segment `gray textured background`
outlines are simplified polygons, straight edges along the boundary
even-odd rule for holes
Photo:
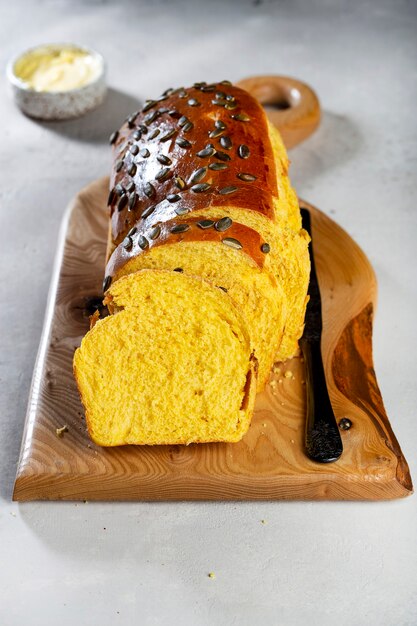
[[[329,213],[360,243],[374,265],[379,281],[379,303],[375,332],[375,363],[388,414],[417,481],[416,382],[416,150],[416,63],[417,3],[412,1],[338,2],[319,0],[311,2],[144,1],[138,2],[0,1],[0,67],[4,69],[9,56],[34,43],[72,39],[96,47],[108,59],[110,94],[102,108],[80,120],[58,124],[40,124],[21,116],[7,96],[3,71],[0,92],[0,260],[0,384],[0,624],[11,625],[138,624],[233,625],[326,625],[415,626],[417,622],[417,497],[389,503],[73,504],[41,503],[11,504],[11,495],[32,371],[39,340],[60,221],[67,202],[84,184],[108,172],[110,158],[106,137],[140,101],[169,87],[204,80],[238,79],[251,74],[284,73],[306,80],[319,92],[324,110],[323,126],[311,140],[292,151],[292,177],[299,194]],[[216,572],[216,581],[207,577],[208,571]]]

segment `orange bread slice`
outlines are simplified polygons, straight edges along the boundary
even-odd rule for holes
[[[115,282],[107,292],[105,301],[115,313],[97,322],[84,338],[74,357],[74,372],[85,409],[88,428],[91,438],[100,446],[114,446],[128,444],[187,444],[192,442],[239,441],[248,429],[252,415],[256,388],[256,360],[253,356],[248,331],[244,320],[229,296],[217,287],[202,279],[175,272],[144,270],[127,275]]]
[[[255,355],[259,363],[258,380],[258,391],[262,390],[268,379],[272,365],[282,341],[283,331],[287,318],[286,298],[278,280],[264,265],[269,262],[269,254],[262,251],[265,243],[258,232],[227,217],[215,221],[201,220],[192,216],[185,222],[170,220],[157,226],[158,237],[154,238],[155,228],[141,229],[133,233],[116,250],[107,267],[106,274],[117,281],[120,277],[142,269],[176,270],[205,278],[228,293],[247,323]]]

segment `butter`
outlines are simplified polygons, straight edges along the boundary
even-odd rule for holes
[[[14,67],[14,73],[26,86],[38,92],[65,92],[82,87],[92,82],[98,77],[101,68],[98,59],[85,49],[69,46],[41,46],[26,53],[17,60]]]

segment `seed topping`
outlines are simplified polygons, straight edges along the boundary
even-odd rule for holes
[[[200,228],[204,230],[212,227],[215,223],[213,220],[208,219],[204,219],[197,222],[197,226]]]
[[[224,232],[225,231],[231,227],[233,223],[232,219],[228,217],[223,217],[215,223],[215,229],[220,232]]]
[[[244,144],[240,144],[238,148],[238,156],[243,159],[247,159],[250,155],[250,150],[248,146]]]
[[[222,240],[222,242],[230,247],[238,250],[243,248],[243,246],[240,241],[239,241],[236,239],[231,237],[227,237]]]
[[[182,233],[187,231],[190,229],[190,225],[186,224],[176,224],[178,225],[174,225],[170,230],[171,233],[176,234]]]
[[[232,186],[227,186],[219,190],[219,194],[223,195],[227,195],[236,192],[238,189],[238,187],[231,185]]]

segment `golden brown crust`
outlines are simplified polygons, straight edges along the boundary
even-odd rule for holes
[[[274,220],[273,198],[277,196],[277,173],[265,113],[259,103],[246,92],[226,82],[213,85],[200,84],[187,89],[176,90],[155,101],[148,101],[143,110],[131,116],[120,130],[114,143],[114,165],[111,180],[110,205],[113,245],[117,246],[145,212],[152,206],[156,207],[152,214],[153,224],[175,216],[175,211],[189,211],[231,205],[254,210]]]
[[[263,240],[258,232],[247,226],[233,221],[228,218],[221,218],[215,221],[196,217],[185,221],[169,220],[154,227],[138,223],[137,227],[133,233],[125,238],[112,255],[106,268],[106,276],[115,277],[121,268],[132,259],[154,247],[172,243],[201,241],[222,243],[234,249],[241,250],[250,257],[258,267],[263,268],[265,261],[267,243]]]

